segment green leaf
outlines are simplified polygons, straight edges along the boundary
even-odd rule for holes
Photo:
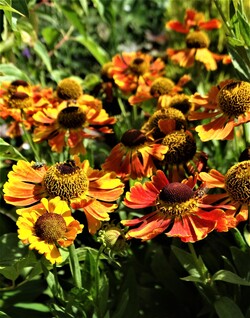
[[[1,311],[0,312],[0,318],[12,318],[9,316],[5,313]]]
[[[82,20],[76,12],[77,11],[72,10],[70,6],[60,6],[60,8],[62,12],[70,23],[81,33],[79,34],[86,35],[86,31],[84,27],[83,21]]]
[[[52,70],[52,68],[50,58],[47,51],[46,47],[39,41],[37,41],[34,46],[34,50],[37,54],[42,60],[46,67],[49,72],[53,71]]]
[[[28,81],[26,82],[30,82],[29,77],[23,72],[19,69],[13,64],[9,63],[10,64],[0,64],[0,83],[3,82],[10,82],[18,79]]]
[[[84,27],[82,20],[75,11],[74,11],[68,6],[62,6],[60,7],[63,13],[68,20],[78,31],[81,35],[77,36],[75,40],[85,46],[101,65],[102,65],[110,60],[109,59],[107,52],[96,43],[87,33]]]
[[[32,311],[43,312],[49,312],[49,307],[43,304],[39,303],[31,302],[33,303],[19,303],[15,304],[15,307],[29,310],[32,309]]]
[[[52,47],[58,39],[60,35],[60,32],[54,28],[49,26],[47,27],[42,29],[42,35],[46,43],[49,47]]]
[[[25,16],[29,17],[29,11],[27,5],[26,0],[21,0],[23,1],[17,0],[12,0],[12,7]]]
[[[98,45],[97,44],[90,36],[86,35],[87,36],[78,36],[74,39],[78,42],[85,46],[100,64],[102,65],[108,62],[109,61],[109,57],[106,51]]]
[[[247,223],[244,227],[243,234],[245,240],[249,247],[250,247],[250,235],[249,226]]]
[[[101,1],[97,0],[92,0],[94,6],[97,10],[102,19],[104,19],[104,6]]]
[[[198,277],[190,276],[186,276],[188,277],[179,278],[182,280],[192,282],[203,283],[203,280]]]
[[[88,15],[88,5],[87,0],[79,0],[80,3],[82,7],[85,14],[86,15]]]
[[[247,279],[249,275],[250,265],[250,249],[247,249],[244,251],[235,246],[231,246],[230,249],[235,267],[236,267],[237,273],[242,277],[246,279]]]
[[[245,19],[243,15],[238,11],[237,14],[239,23],[239,27],[240,33],[245,42],[245,43],[249,48],[250,44],[250,26],[249,22]]]
[[[218,314],[219,318],[244,318],[244,316],[241,311],[240,308],[236,305],[234,301],[227,297],[222,297],[215,301],[214,306],[215,309],[217,314]]]
[[[239,79],[247,81],[249,81],[250,77],[250,60],[248,55],[249,55],[245,48],[242,46],[232,46],[229,42],[228,44],[228,51],[231,56],[233,65],[238,74]]]
[[[172,250],[175,255],[181,264],[188,272],[191,276],[197,278],[201,278],[200,270],[202,270],[203,274],[205,274],[207,273],[207,269],[203,262],[201,258],[198,259],[198,265],[191,254],[175,246],[172,246]],[[196,267],[199,266],[199,268]]]
[[[16,13],[22,16],[23,16],[25,15],[21,12],[17,10],[13,7],[6,1],[4,0],[0,0],[0,10],[8,11]]]
[[[223,281],[234,284],[246,286],[250,286],[250,281],[248,281],[240,277],[236,274],[226,270],[219,270],[219,271],[215,273],[212,277],[212,280],[216,281],[217,280]]]
[[[18,161],[19,160],[23,160],[27,161],[27,159],[15,148],[11,145],[6,142],[1,138],[0,139],[0,146],[1,160],[5,160],[6,159]]]
[[[30,252],[27,246],[24,245],[18,238],[16,233],[7,233],[0,237],[0,247],[1,245],[0,253],[0,273],[8,279],[15,281],[20,274],[24,267],[33,266],[36,261],[36,259],[33,252]]]

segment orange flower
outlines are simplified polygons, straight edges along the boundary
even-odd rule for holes
[[[176,85],[171,79],[164,77],[159,77],[150,83],[142,81],[140,81],[135,95],[130,96],[128,100],[131,105],[137,105],[142,103],[148,100],[156,101],[158,108],[165,107],[168,103],[170,98],[178,93],[182,91],[182,87],[191,79],[189,75],[183,75],[179,80]]]
[[[188,118],[190,120],[198,120],[212,118],[216,118],[210,122],[203,125],[198,125],[195,130],[198,132],[199,136],[202,141],[217,140],[228,140],[233,139],[234,128],[250,121],[250,83],[236,80],[228,80],[223,82],[222,82],[217,86],[212,87],[207,96],[202,97],[200,94],[196,93],[191,97],[190,101],[196,105],[197,111],[191,112]],[[203,109],[202,113],[199,111],[199,107]]]
[[[120,177],[124,180],[128,180],[130,178],[135,179],[139,179],[145,177],[150,177],[156,170],[154,159],[160,160],[164,160],[164,154],[167,152],[168,148],[167,146],[155,143],[147,140],[146,136],[140,130],[132,129],[125,132],[121,138],[121,142],[116,145],[111,151],[110,155],[106,158],[105,162],[102,166],[102,169],[109,171],[114,171]]]
[[[196,10],[192,9],[186,9],[186,15],[185,13],[184,23],[182,23],[176,20],[171,20],[166,23],[166,28],[173,30],[177,32],[185,34],[189,33],[190,29],[201,30],[206,30],[219,29],[221,26],[221,22],[217,19],[213,19],[206,21],[205,22],[205,17],[203,13],[201,12],[197,12]]]
[[[200,62],[205,65],[206,70],[213,71],[217,69],[217,62],[222,61],[223,64],[228,64],[232,62],[229,56],[224,54],[222,55],[213,53],[208,49],[210,41],[207,35],[202,31],[191,31],[186,37],[186,48],[182,49],[175,49],[169,48],[166,52],[168,56],[173,62],[178,64],[182,67],[187,68],[192,67],[196,61]]]
[[[227,209],[226,214],[232,214],[236,218],[237,224],[242,221],[246,221],[248,218],[248,208],[250,204],[250,160],[246,160],[236,164],[229,168],[225,176],[215,169],[211,169],[209,173],[201,172],[200,175],[200,179],[206,183],[206,187],[210,189],[221,188],[219,189],[224,189],[223,193],[210,194],[206,200],[210,204],[216,204],[216,202],[220,202],[220,204],[228,204],[232,205],[236,209]]]
[[[86,216],[90,233],[95,233],[100,226],[102,221],[109,220],[109,212],[113,212],[118,205],[113,202],[118,199],[123,192],[123,183],[117,178],[114,172],[109,173],[101,170],[92,169],[87,160],[81,162],[76,155],[73,160],[57,163],[49,167],[31,162],[31,163],[21,160],[16,163],[18,164],[13,166],[13,171],[9,172],[7,181],[4,186],[4,198],[7,203],[17,206],[33,206],[27,209],[33,210],[34,206],[41,207],[41,198],[53,198],[57,196],[69,203],[73,209],[82,209]]]
[[[46,109],[37,113],[33,117],[38,127],[34,130],[33,140],[36,142],[47,140],[53,151],[62,152],[64,147],[68,145],[71,154],[77,154],[79,153],[84,154],[86,151],[83,145],[83,139],[88,138],[94,138],[101,137],[101,133],[110,133],[113,131],[105,125],[110,125],[115,123],[115,118],[109,117],[105,110],[103,109],[100,101],[88,95],[80,97],[76,105],[68,105],[66,101],[62,102],[58,107],[59,108]]]
[[[34,122],[32,116],[38,111],[45,107],[52,106],[48,98],[52,99],[51,95],[52,91],[47,89],[43,90],[38,86],[31,86],[26,82],[22,80],[16,80],[10,83],[3,83],[0,92],[0,117],[9,120],[9,126],[6,134],[13,138],[22,135],[22,123],[28,131],[32,126]]]
[[[144,240],[149,240],[166,231],[166,235],[170,237],[178,237],[184,242],[195,242],[204,238],[213,230],[224,231],[228,231],[228,221],[224,212],[217,206],[208,205],[203,203],[203,191],[204,183],[198,190],[193,190],[196,184],[197,177],[190,177],[181,182],[176,182],[170,183],[163,172],[158,170],[156,174],[151,180],[143,184],[137,182],[126,195],[124,202],[125,205],[132,209],[142,209],[150,207],[155,207],[154,211],[141,217],[129,220],[122,220],[121,223],[126,226],[136,226],[136,228],[130,229],[126,234],[126,239],[136,238]]]
[[[66,202],[61,200],[59,196],[49,201],[44,197],[41,201],[41,208],[34,208],[30,211],[22,211],[22,213],[17,220],[18,234],[19,239],[21,239],[24,244],[30,244],[28,249],[36,249],[40,254],[44,254],[47,259],[53,264],[62,262],[62,258],[58,246],[65,247],[72,245],[77,235],[82,232],[83,226],[71,216],[71,212]],[[19,213],[18,209],[16,213]]]
[[[163,61],[158,57],[155,61],[151,55],[138,52],[124,53],[115,55],[112,60],[113,65],[109,69],[109,75],[113,78],[116,85],[125,93],[129,93],[134,91],[138,86],[139,80],[150,83],[156,78],[162,75],[165,65]]]

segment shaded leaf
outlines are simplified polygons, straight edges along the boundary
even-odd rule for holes
[[[215,301],[214,305],[217,315],[218,313],[219,318],[244,318],[244,316],[241,311],[239,307],[236,305],[234,301],[227,297],[222,297]]]
[[[12,7],[25,16],[29,17],[29,11],[27,5],[26,0],[21,0],[23,1],[17,0],[12,0]]]
[[[248,281],[240,277],[236,274],[226,270],[221,270],[217,272],[212,276],[212,280],[219,280],[234,284],[236,284],[246,286],[250,286],[250,281]]]
[[[0,148],[1,158],[2,160],[6,159],[18,161],[19,160],[23,160],[27,161],[27,159],[14,147],[6,142],[1,138],[0,139]]]
[[[175,246],[172,246],[172,250],[175,255],[184,268],[187,270],[190,275],[197,278],[201,278],[200,270],[202,270],[203,274],[207,273],[207,269],[203,262],[201,258],[198,259],[198,264],[196,262],[191,254]],[[199,266],[199,270],[197,267],[197,264]]]

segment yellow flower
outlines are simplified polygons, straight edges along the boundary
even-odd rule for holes
[[[34,210],[28,210],[22,209],[22,215],[17,219],[18,235],[19,239],[25,244],[30,244],[28,248],[32,250],[34,249],[45,256],[52,264],[62,262],[62,258],[58,246],[67,247],[73,244],[77,234],[82,233],[83,226],[71,216],[71,212],[66,202],[61,200],[60,197],[55,197],[49,201],[45,197],[41,200],[43,207],[39,208],[34,208]]]

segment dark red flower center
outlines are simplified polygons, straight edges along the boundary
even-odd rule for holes
[[[29,85],[26,81],[22,80],[16,80],[12,82],[11,81],[11,86],[15,86],[18,87],[19,86],[28,87]]]
[[[127,147],[133,147],[138,146],[144,144],[146,140],[146,136],[139,130],[135,129],[131,129],[127,131],[122,135],[121,142]]]
[[[160,193],[159,197],[160,199],[161,200],[168,203],[180,203],[185,202],[192,198],[194,193],[190,187],[185,184],[177,182],[173,182],[165,186]]]

